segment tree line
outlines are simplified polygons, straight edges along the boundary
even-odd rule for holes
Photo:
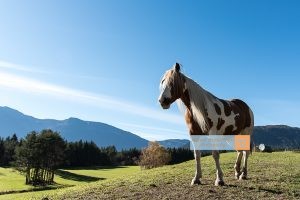
[[[100,166],[123,165],[137,165],[141,163],[140,161],[143,153],[141,149],[134,148],[126,150],[118,151],[115,146],[99,147],[92,141],[83,141],[69,142],[63,139],[58,132],[47,129],[40,132],[31,132],[24,138],[19,138],[14,134],[6,138],[0,138],[0,166],[12,166],[23,172],[26,177],[26,184],[40,185],[43,184],[50,184],[54,182],[54,171],[59,168],[78,167]],[[169,156],[167,160],[169,164],[179,163],[188,160],[193,159],[193,153],[188,149],[178,148],[169,148],[165,150]]]

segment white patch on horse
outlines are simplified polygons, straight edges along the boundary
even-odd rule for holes
[[[163,92],[163,97],[171,99],[170,98],[172,97],[171,92],[171,88],[167,86],[166,86]]]
[[[225,113],[224,107],[221,101],[215,100],[213,103],[218,105],[220,107],[221,111],[221,115],[218,115],[215,109],[215,107],[211,106],[209,107],[208,112],[208,117],[212,120],[213,124],[213,126],[209,131],[209,135],[220,135],[224,134],[226,127],[233,125],[233,130],[231,131],[235,131],[237,128],[235,122],[235,117],[238,116],[239,116],[239,114],[235,114],[232,110],[229,116],[226,116]],[[219,117],[225,121],[224,123],[218,131],[217,127]]]
[[[162,83],[160,85],[161,94],[159,95],[159,99],[165,98],[169,98],[169,100],[172,96],[171,92],[171,88],[168,86],[169,80],[169,78],[164,75]]]

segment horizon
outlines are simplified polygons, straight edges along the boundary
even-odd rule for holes
[[[255,126],[268,125],[285,125],[293,127],[300,127],[298,115],[300,108],[299,98],[300,50],[299,1],[272,1],[272,3],[258,1],[248,2],[220,2],[216,5],[212,2],[201,1],[183,5],[176,1],[155,2],[135,1],[130,4],[122,1],[92,1],[88,4],[83,4],[79,1],[29,1],[25,2],[9,1],[0,1],[0,24],[2,28],[0,35],[1,46],[0,53],[0,106],[6,106],[39,119],[67,119],[72,117],[87,121],[94,121],[108,124],[133,133],[148,140],[179,139],[187,139],[189,135],[182,115],[176,105],[172,105],[170,110],[163,110],[157,102],[160,80],[165,71],[172,67],[175,62],[181,63],[183,67],[182,72],[217,97],[224,99],[239,98],[244,100],[254,112]]]
[[[86,122],[92,122],[105,124],[111,126],[113,126],[112,125],[101,122],[95,121],[89,121],[82,119],[70,116],[70,117],[63,119],[45,118],[37,118],[34,116],[28,115],[25,113],[23,113],[13,108],[6,106],[0,106],[0,110],[1,108],[5,108],[11,110],[15,112],[17,112],[28,117],[32,117],[39,120],[51,120],[62,121],[67,120],[74,119]],[[275,127],[273,126],[278,126],[282,127],[283,126],[291,128],[300,128],[300,127],[289,126],[285,124],[268,124],[264,125],[258,125],[253,127],[266,127],[270,126]],[[174,140],[190,140],[190,138],[167,138],[163,140],[152,140],[155,141]],[[20,137],[20,133],[13,133],[17,135],[17,137]],[[142,136],[136,135],[138,136],[144,139],[147,139],[142,137],[141,137]],[[119,128],[120,129],[119,127],[115,127],[115,128]],[[54,130],[52,131],[56,131],[58,130]],[[124,131],[126,131],[125,129]],[[134,134],[133,132],[132,134]],[[149,141],[151,141],[150,139]]]

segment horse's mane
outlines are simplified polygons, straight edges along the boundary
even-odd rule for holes
[[[216,101],[216,97],[209,92],[204,89],[197,83],[189,77],[185,76],[186,83],[186,87],[189,93],[191,108],[194,120],[198,123],[203,133],[207,132],[209,128],[209,125],[207,115],[208,110],[210,110],[213,105],[213,102]],[[182,106],[179,106],[179,110],[180,108]]]

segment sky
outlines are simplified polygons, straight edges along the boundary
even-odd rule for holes
[[[282,124],[300,127],[300,79],[300,2],[295,0],[264,0],[242,1],[237,0],[187,1],[167,0],[137,1],[133,0],[123,1],[110,0],[104,1],[57,0],[31,1],[0,0],[0,106],[8,106],[29,115],[39,118],[66,119],[73,116],[84,120],[103,122],[131,132],[150,140],[158,140],[174,138],[188,138],[188,131],[185,125],[183,115],[174,103],[170,110],[163,110],[158,103],[159,84],[163,74],[176,62],[182,63],[182,72],[196,81],[204,88],[222,99],[241,98],[254,110],[255,125]]]

